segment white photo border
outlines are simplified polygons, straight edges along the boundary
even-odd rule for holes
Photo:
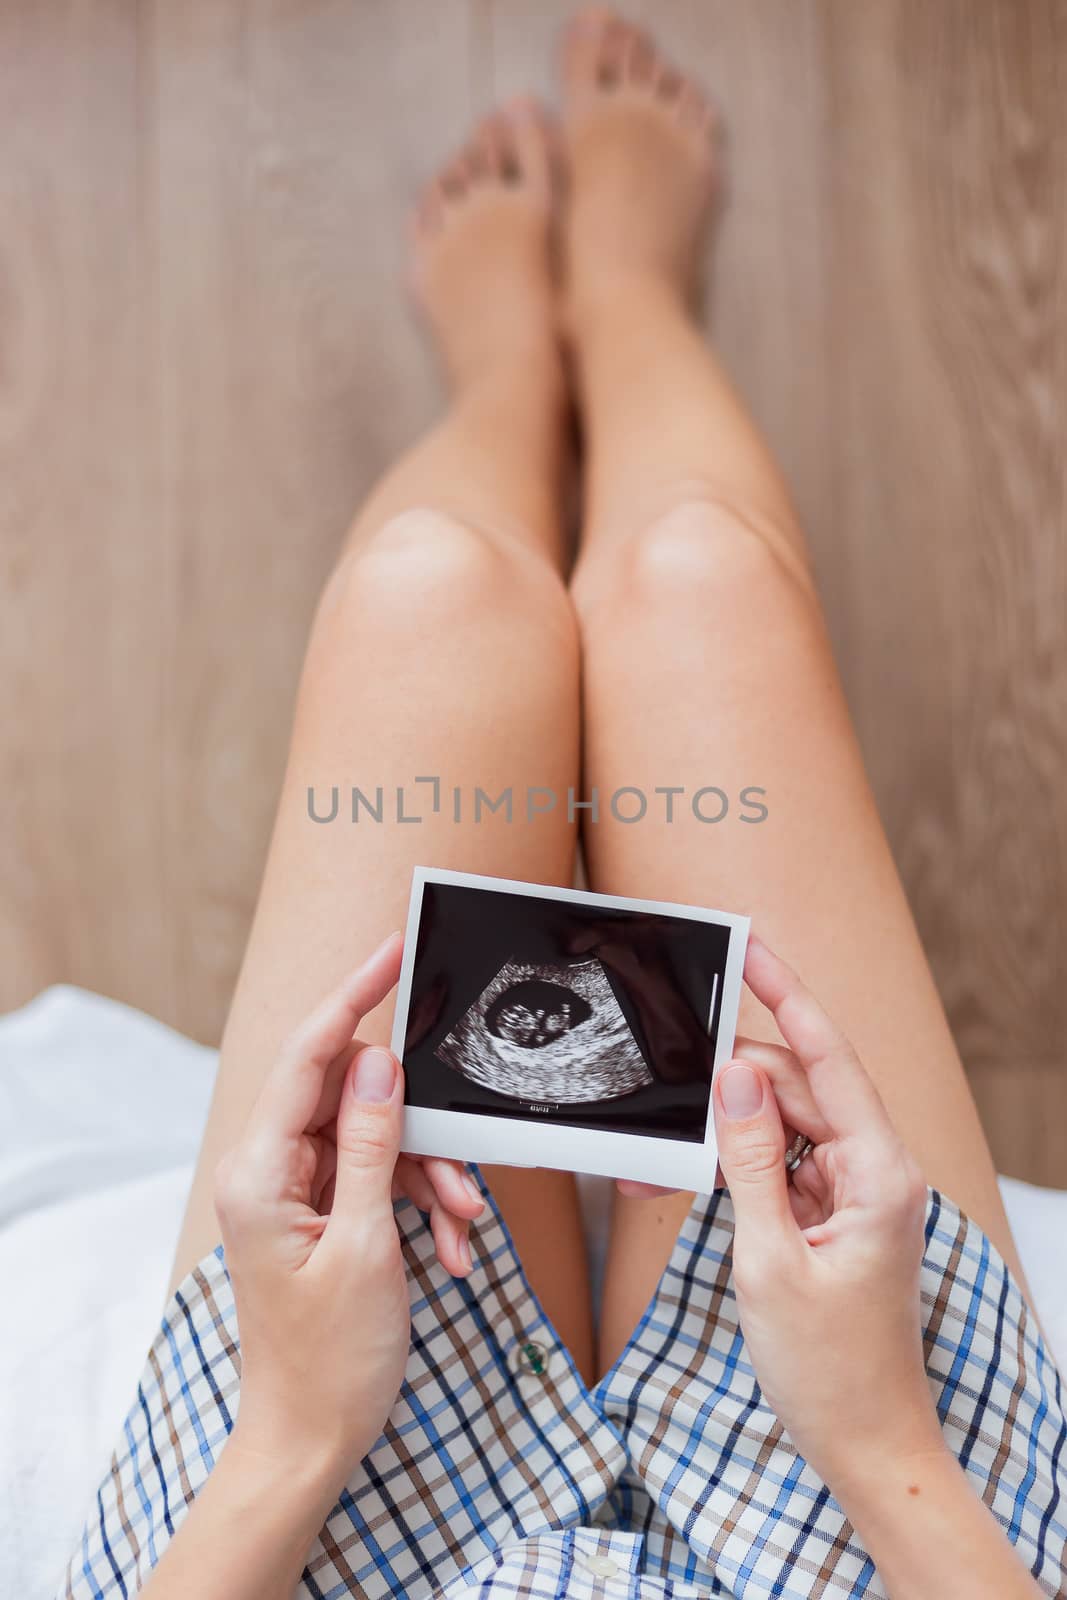
[[[704,1143],[572,1126],[530,1118],[488,1116],[471,1112],[405,1105],[402,1148],[406,1153],[449,1157],[462,1161],[549,1168],[634,1180],[707,1194],[713,1186],[718,1154],[710,1098]],[[425,886],[430,885],[465,887],[585,906],[635,911],[717,925],[730,930],[711,1081],[733,1053],[750,922],[748,916],[682,904],[610,895],[450,870],[414,867],[391,1043],[392,1052],[403,1062],[417,943]]]

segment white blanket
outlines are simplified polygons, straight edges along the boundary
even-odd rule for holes
[[[0,1500],[0,1595],[39,1600],[52,1595],[115,1441],[158,1319],[215,1071],[216,1054],[117,1002],[68,987],[55,987],[0,1021]],[[1067,1232],[1067,1195],[1002,1179],[1005,1198],[1045,1331],[1061,1362],[1067,1361],[1067,1288],[1062,1241]],[[594,1261],[603,1259],[604,1189],[596,1179],[585,1191]]]

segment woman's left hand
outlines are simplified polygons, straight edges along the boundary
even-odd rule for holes
[[[419,1163],[399,1156],[404,1096],[402,1069],[388,1050],[366,1046],[354,1037],[362,1017],[388,995],[398,978],[402,941],[395,935],[331,995],[284,1046],[259,1095],[241,1139],[216,1173],[216,1204],[236,1301],[242,1360],[241,1400],[234,1440],[245,1453],[319,1470],[325,1482],[337,1489],[379,1436],[402,1382],[409,1346],[409,1297],[391,1199],[403,1191],[432,1216],[439,1253],[451,1271],[469,1271],[468,1222],[484,1205],[474,1185],[450,1162]]]

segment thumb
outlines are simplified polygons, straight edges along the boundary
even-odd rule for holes
[[[391,1185],[400,1145],[403,1109],[402,1075],[395,1057],[383,1047],[373,1046],[359,1050],[349,1067],[338,1108],[336,1127],[336,1150],[337,1158],[333,1218],[365,1218],[368,1210],[381,1209],[392,1215]]]
[[[798,1232],[789,1202],[784,1130],[772,1087],[760,1068],[736,1059],[728,1063],[716,1081],[714,1100],[719,1162],[733,1201],[737,1233],[761,1237],[767,1243]]]

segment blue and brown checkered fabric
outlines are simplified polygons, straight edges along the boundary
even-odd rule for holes
[[[462,1282],[440,1269],[424,1219],[406,1202],[397,1212],[412,1288],[412,1345],[406,1378],[384,1434],[336,1504],[311,1553],[298,1594],[320,1600],[386,1596],[544,1600],[691,1600],[711,1594],[802,1599],[886,1593],[861,1544],[827,1488],[797,1454],[762,1399],[739,1331],[731,1275],[733,1220],[729,1197],[721,1191],[695,1202],[649,1309],[617,1364],[593,1390],[586,1388],[526,1283],[509,1237],[491,1203],[473,1235],[475,1270]],[[929,1196],[922,1288],[928,1374],[947,1440],[980,1494],[1049,1595],[1067,1590],[1067,1434],[1059,1379],[1013,1279],[983,1233],[933,1191]],[[239,1400],[240,1352],[233,1297],[221,1249],[190,1274],[170,1303],[60,1595],[72,1600],[135,1595],[188,1510],[233,1426]]]

